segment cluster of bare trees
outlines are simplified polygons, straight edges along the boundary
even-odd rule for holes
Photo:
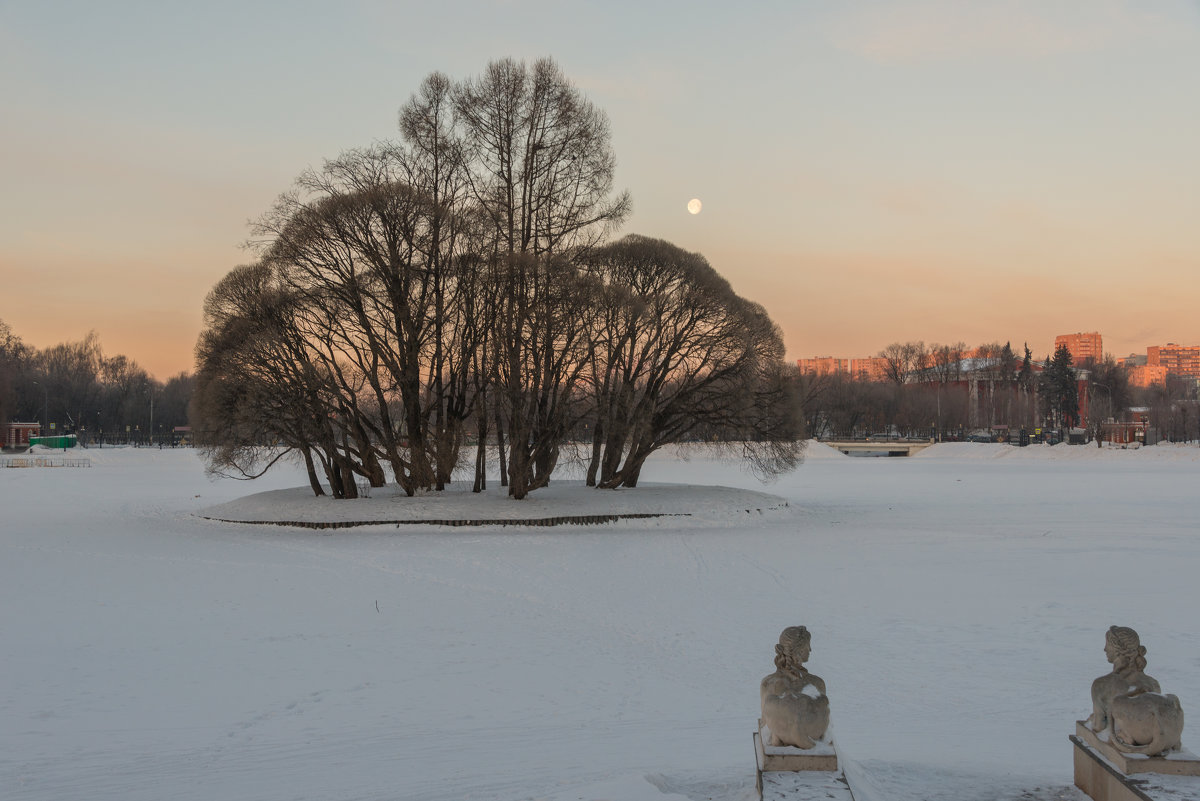
[[[1001,344],[997,342],[985,343],[971,349],[963,342],[927,345],[923,341],[892,343],[879,352],[879,358],[883,359],[885,378],[895,384],[904,384],[918,381],[948,383],[961,380],[970,373],[991,380],[1028,384],[1031,377],[1031,353],[1026,346],[1024,360],[1019,360],[1009,343]]]
[[[169,435],[175,427],[185,425],[192,384],[190,375],[181,374],[161,383],[124,355],[106,356],[94,331],[79,342],[65,342],[40,350],[27,345],[4,321],[0,321],[0,421],[40,422],[45,433],[77,433],[82,441],[151,441],[153,437]]]
[[[629,212],[628,196],[612,192],[614,164],[606,116],[575,90],[552,61],[524,62],[493,62],[480,77],[455,82],[435,72],[400,111],[401,142],[352,151],[306,173],[253,228],[258,260],[230,272],[209,294],[200,342],[193,422],[215,470],[253,477],[289,451],[305,459],[313,493],[355,498],[359,480],[380,487],[390,475],[406,493],[443,488],[459,464],[474,463],[474,490],[486,487],[489,453],[495,454],[501,482],[518,499],[547,484],[569,441],[585,441],[589,483],[603,487],[634,486],[649,453],[702,431],[741,441],[761,470],[788,470],[798,458],[798,423],[784,371],[782,339],[762,308],[737,296],[703,258],[657,240],[635,237],[604,243]]]
[[[801,399],[809,431],[836,437],[850,437],[881,433],[918,437],[963,435],[972,429],[1006,425],[1016,429],[1034,427],[1037,416],[1037,381],[1033,374],[1031,353],[1026,346],[1023,359],[1017,357],[1010,343],[986,343],[969,349],[964,342],[928,345],[919,341],[890,344],[881,351],[882,380],[844,375],[809,375],[800,377]]]
[[[1195,381],[1169,374],[1165,382],[1153,385],[1140,393],[1140,403],[1148,409],[1150,426],[1155,430],[1160,438],[1176,442],[1200,441],[1200,390]]]

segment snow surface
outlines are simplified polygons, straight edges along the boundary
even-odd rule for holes
[[[859,800],[1082,799],[1071,785],[1071,731],[1090,712],[1089,682],[1105,671],[1104,632],[1113,623],[1136,627],[1148,649],[1149,671],[1190,710],[1200,703],[1200,493],[1200,448],[1163,446],[1127,451],[1065,446],[937,445],[911,458],[851,458],[812,443],[806,464],[771,486],[705,455],[660,454],[644,471],[648,481],[721,486],[782,496],[789,506],[759,518],[630,520],[589,528],[373,526],[332,531],[214,522],[196,514],[246,495],[304,485],[302,472],[290,466],[254,483],[208,480],[194,451],[91,448],[92,468],[0,469],[0,666],[0,799],[632,799],[751,799],[759,680],[773,669],[773,644],[784,626],[804,623],[813,632],[812,670],[826,680],[842,763]]]

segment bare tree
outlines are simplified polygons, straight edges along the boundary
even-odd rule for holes
[[[902,343],[892,343],[879,352],[879,357],[885,360],[885,375],[888,380],[897,384],[904,384],[914,380],[917,374],[928,366],[929,353],[923,341]]]
[[[0,319],[0,421],[7,421],[13,416],[19,414],[18,388],[21,383],[22,374],[28,367],[32,351],[12,330],[4,321]]]
[[[933,378],[940,383],[945,384],[960,380],[963,372],[963,363],[967,351],[965,343],[961,341],[953,344],[933,344],[929,350],[928,365]]]
[[[411,496],[418,488],[443,487],[457,463],[470,404],[469,379],[478,326],[464,315],[462,285],[476,286],[473,276],[462,274],[479,262],[460,258],[456,248],[465,238],[453,205],[460,189],[436,142],[423,141],[418,155],[388,144],[348,153],[300,176],[296,190],[283,196],[255,227],[265,262],[303,302],[295,306],[296,321],[309,354],[338,387],[339,410],[373,480],[376,457],[390,463],[395,480]],[[420,106],[415,99],[404,118],[414,133],[436,138],[412,119],[418,117],[435,128],[428,95]],[[426,83],[429,93],[438,88],[433,80]]]
[[[821,437],[830,434],[827,416],[828,397],[835,374],[802,373],[797,369],[794,380],[796,401],[804,417],[804,429],[810,437]]]
[[[598,487],[635,486],[646,458],[658,448],[684,439],[703,428],[720,431],[723,439],[771,445],[772,459],[753,457],[763,468],[777,457],[780,470],[791,468],[798,458],[799,409],[794,396],[794,384],[784,376],[782,339],[763,309],[740,298],[702,257],[660,240],[631,235],[597,252],[588,268],[606,288],[607,307],[596,366],[595,427],[604,452],[594,446],[588,476],[599,474]]]
[[[77,428],[86,419],[90,410],[96,407],[102,392],[100,372],[104,358],[97,334],[93,330],[81,341],[57,344],[38,352],[36,356],[37,371],[41,374],[38,380],[49,399],[46,404],[50,418],[47,422],[59,424],[56,430],[61,430],[64,423],[71,428]]]
[[[499,286],[497,326],[491,338],[508,438],[509,495],[518,499],[548,480],[546,469],[557,459],[557,446],[542,438],[561,436],[567,422],[562,416],[584,366],[564,363],[553,351],[554,343],[577,343],[574,330],[545,328],[551,321],[568,319],[570,310],[552,308],[552,303],[578,295],[572,270],[580,257],[600,242],[629,212],[628,194],[611,195],[615,165],[607,118],[573,87],[551,59],[538,60],[531,66],[508,59],[491,63],[480,77],[462,82],[453,90],[458,129],[461,133],[468,191],[492,229]]]
[[[190,411],[197,445],[207,454],[211,472],[243,478],[255,478],[288,453],[297,452],[304,458],[313,494],[325,494],[316,472],[319,463],[335,498],[357,497],[353,461],[340,446],[335,385],[330,376],[312,359],[304,337],[295,324],[296,306],[302,299],[282,285],[268,265],[258,263],[235,268],[213,288],[205,302],[205,329],[198,341],[196,387]]]
[[[480,318],[487,312],[479,307],[480,253],[485,245],[482,240],[470,242],[466,256],[462,251],[465,240],[483,229],[481,217],[469,208],[463,142],[455,126],[452,80],[437,71],[428,76],[399,114],[400,130],[409,147],[406,160],[407,182],[429,197],[430,209],[426,246],[432,303],[432,350],[429,368],[428,406],[430,414],[427,437],[435,467],[435,487],[440,490],[449,481],[464,438],[464,429],[477,393],[483,398],[482,386],[472,378],[487,331]]]

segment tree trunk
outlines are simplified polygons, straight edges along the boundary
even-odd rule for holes
[[[501,416],[498,407],[496,413],[496,439],[498,454],[500,485],[502,487],[507,487],[509,483],[507,468],[504,431]]]
[[[509,432],[509,495],[515,499],[520,500],[525,498],[529,490],[530,468],[526,443],[528,439],[519,425]]]
[[[326,494],[317,477],[315,467],[310,450],[303,447],[302,451],[310,484],[315,496],[320,497]]]
[[[330,493],[334,499],[341,499],[345,498],[344,484],[342,473],[336,464],[331,461],[326,463],[325,468],[327,479],[330,485]]]
[[[528,488],[530,490],[541,488],[549,485],[550,477],[557,464],[560,449],[556,446],[541,449],[534,455],[533,464],[533,477]]]
[[[362,466],[367,475],[370,486],[376,488],[385,486],[386,482],[386,477],[382,466],[373,449],[368,445],[365,450],[362,461]]]
[[[444,490],[446,484],[451,483],[453,468],[457,462],[459,451],[459,435],[460,427],[457,420],[448,416],[443,425],[436,435],[437,439],[435,446],[436,451],[435,478],[435,486],[438,491]]]
[[[627,471],[621,486],[629,488],[636,488],[640,476],[640,472],[644,461],[644,456],[636,465],[633,469]]]
[[[346,499],[355,499],[359,498],[357,485],[352,467],[349,463],[344,461],[340,467],[344,492],[343,497]]]
[[[592,446],[592,450],[586,477],[586,486],[595,487],[602,454],[603,434],[603,425],[598,420],[593,431]]]
[[[476,455],[475,462],[474,481],[472,491],[478,494],[486,489],[486,450],[488,433],[486,404],[481,402],[479,407],[480,411],[478,418]]]

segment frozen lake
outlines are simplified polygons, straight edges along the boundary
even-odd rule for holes
[[[212,522],[193,513],[247,494],[304,484],[291,467],[257,482],[209,481],[193,451],[90,450],[93,468],[0,470],[0,665],[0,797],[7,799],[747,799],[753,797],[752,735],[761,677],[772,671],[773,646],[782,627],[803,623],[813,632],[812,670],[828,682],[835,733],[859,801],[915,799],[1073,799],[1069,732],[1090,711],[1089,682],[1105,671],[1104,632],[1112,624],[1133,626],[1148,649],[1149,671],[1195,720],[1200,706],[1200,448],[1162,446],[1131,451],[947,443],[906,459],[853,459],[816,444],[798,471],[767,487],[729,463],[663,454],[645,469],[645,481],[745,488],[786,498],[787,513],[722,523],[681,518],[626,521],[594,528],[361,528],[328,532]],[[1184,730],[1184,745],[1200,747],[1195,728]]]

